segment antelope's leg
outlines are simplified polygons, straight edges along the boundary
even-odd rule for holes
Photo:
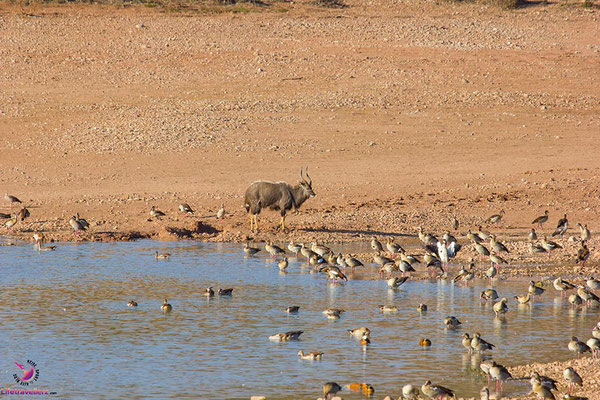
[[[257,213],[255,216],[254,214],[254,219],[255,231],[258,231],[259,227],[258,226],[258,218]]]
[[[250,214],[250,230],[253,231],[253,214]]]
[[[285,216],[282,216],[281,221],[281,229],[282,231],[285,230]]]

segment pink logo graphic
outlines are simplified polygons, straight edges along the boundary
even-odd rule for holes
[[[22,377],[16,374],[13,375],[14,380],[21,385],[26,386],[33,382],[38,380],[39,376],[39,369],[36,368],[37,364],[31,360],[27,360],[27,365],[28,363],[29,368],[22,365],[16,362],[14,363],[24,372]]]

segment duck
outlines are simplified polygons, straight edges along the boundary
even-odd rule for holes
[[[321,360],[324,353],[322,352],[314,351],[306,353],[305,353],[301,350],[296,354],[301,358],[307,360]]]
[[[155,251],[155,259],[169,259],[171,255],[170,253],[165,253],[159,254],[159,252],[157,251]]]
[[[519,304],[526,304],[530,302],[531,296],[529,292],[527,295],[516,295],[515,294],[514,299],[516,299]]]
[[[186,214],[187,215],[192,215],[194,214],[194,210],[186,203],[180,203],[178,207],[180,211],[181,212]]]
[[[421,392],[426,396],[432,399],[437,399],[439,400],[444,399],[455,398],[455,394],[452,390],[442,386],[438,385],[432,385],[431,381],[427,380],[421,388]]]
[[[490,369],[489,370],[489,374],[492,378],[496,380],[496,390],[498,393],[498,387],[500,388],[500,392],[504,391],[503,390],[503,382],[509,379],[514,379],[508,370],[503,366],[493,361]]]
[[[133,300],[132,300],[128,302],[127,306],[132,307],[137,307],[138,305],[138,303]]]
[[[577,354],[578,359],[580,358],[581,354],[582,354],[586,352],[591,352],[590,348],[587,344],[580,341],[579,341],[577,337],[573,336],[568,344],[568,349],[572,352]]]
[[[569,385],[569,394],[571,394],[573,386],[576,385],[583,386],[583,381],[581,377],[572,367],[567,367],[563,372],[563,376],[568,383]]]
[[[547,210],[545,210],[544,215],[540,216],[539,216],[532,221],[531,224],[538,224],[541,230],[543,227],[543,223],[547,222],[549,217],[549,211]]]
[[[163,304],[161,306],[161,310],[166,313],[171,312],[172,310],[172,306],[168,303],[167,299],[164,299]]]
[[[252,247],[247,243],[245,244],[244,245],[244,251],[246,255],[251,256],[256,254],[261,251],[259,248]]]
[[[288,258],[286,257],[278,262],[278,266],[280,270],[281,271],[285,271],[289,265]]]
[[[405,283],[410,278],[408,277],[400,277],[402,278],[396,277],[394,277],[387,280],[387,284],[390,289],[396,289]]]
[[[560,235],[562,237],[567,230],[568,228],[568,223],[567,214],[564,214],[564,217],[560,219],[557,225],[557,226],[556,230],[552,233],[552,237]]]
[[[365,327],[361,327],[349,330],[348,329],[349,334],[355,337],[361,337],[365,335],[370,336],[370,332],[369,328]]]
[[[418,311],[422,312],[426,312],[428,308],[428,306],[426,304],[420,303],[417,308]]]
[[[290,332],[280,333],[269,336],[269,339],[273,341],[279,341],[283,342],[284,341],[299,340],[300,335],[304,332],[302,331],[288,331]]]
[[[444,324],[445,324],[447,328],[455,328],[462,324],[455,316],[451,316],[444,318]]]
[[[335,382],[328,382],[324,384],[323,389],[323,396],[327,399],[328,399],[333,395],[337,394],[338,392],[342,390],[341,386]]]
[[[164,216],[167,215],[163,212],[159,210],[153,205],[149,213],[151,217],[155,218],[159,218]]]
[[[508,311],[507,300],[506,298],[502,298],[501,300],[493,305],[493,310],[497,318],[500,314],[504,314]]]
[[[299,312],[300,307],[298,306],[290,306],[285,309],[286,313],[291,314],[295,314]]]
[[[288,249],[291,253],[295,254],[296,257],[298,257],[298,253],[299,254],[302,246],[295,243],[292,241],[290,241],[287,247],[288,247]]]
[[[397,312],[398,310],[398,308],[394,306],[390,306],[380,305],[379,306],[380,313],[390,313]]]
[[[495,214],[489,217],[488,218],[486,221],[487,223],[496,224],[502,219],[505,214],[505,212],[506,211],[502,210],[497,214]]]
[[[537,241],[538,237],[536,232],[534,228],[531,228],[530,233],[528,235],[528,240],[532,242],[533,242]]]
[[[231,296],[234,289],[233,288],[229,288],[223,289],[220,288],[217,293],[218,293],[219,296]]]
[[[487,350],[492,350],[496,346],[482,339],[480,333],[476,332],[478,333],[475,333],[471,341],[471,348],[475,351],[481,353]]]
[[[432,344],[430,339],[425,338],[421,338],[419,341],[419,346],[424,347],[430,347],[431,345]]]
[[[205,289],[204,296],[209,297],[213,297],[214,295],[214,291],[212,287],[208,287]]]

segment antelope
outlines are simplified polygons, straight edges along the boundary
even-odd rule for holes
[[[246,191],[245,196],[244,205],[246,209],[250,214],[250,230],[258,231],[258,221],[257,217],[263,208],[269,208],[273,210],[280,210],[281,218],[280,226],[281,230],[285,230],[285,221],[286,213],[293,208],[296,210],[309,198],[315,196],[312,186],[312,181],[306,169],[306,175],[308,181],[304,178],[302,168],[300,172],[301,179],[297,185],[293,186],[285,182],[272,182],[259,180],[252,183]]]

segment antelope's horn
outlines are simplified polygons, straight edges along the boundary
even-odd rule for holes
[[[305,171],[307,178],[308,176],[309,182],[308,181],[309,185],[312,185],[312,180],[309,175],[308,172],[308,167],[306,167],[306,171]]]
[[[305,183],[305,180],[303,176],[303,169],[302,166],[300,171],[301,181],[304,181]]]

